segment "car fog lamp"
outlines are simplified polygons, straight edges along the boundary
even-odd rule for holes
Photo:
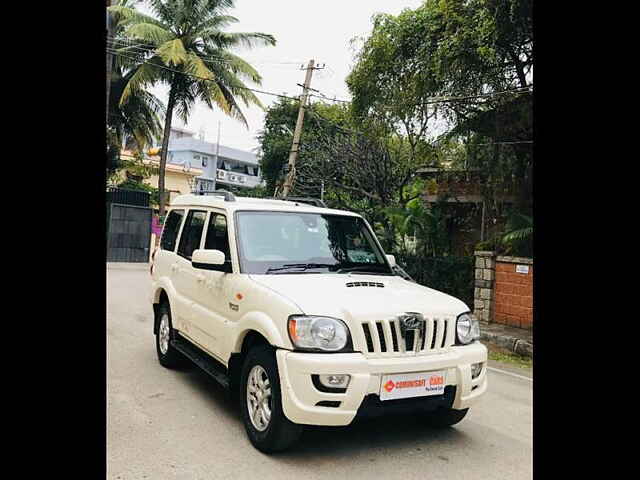
[[[326,387],[331,388],[347,388],[350,381],[350,375],[342,374],[332,374],[328,375],[319,375],[319,379],[321,384]]]
[[[478,363],[475,363],[471,365],[471,371],[472,379],[473,379],[477,378],[480,374],[482,370],[483,364],[482,362]]]

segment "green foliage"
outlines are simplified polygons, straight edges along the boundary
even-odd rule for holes
[[[419,254],[398,252],[395,259],[417,283],[446,293],[462,300],[471,308],[473,307],[474,289],[474,256],[458,257],[454,256],[434,257],[426,257]]]
[[[215,188],[220,189],[227,190],[238,196],[244,197],[257,198],[269,198],[273,195],[267,195],[267,188],[263,186],[250,187],[230,186],[224,186],[220,185]]]
[[[115,58],[113,63],[110,86],[108,124],[114,136],[113,144],[117,145],[118,151],[125,141],[133,140],[137,149],[141,151],[154,143],[162,136],[162,123],[165,113],[165,106],[157,97],[142,89],[137,89],[123,101],[122,95],[125,88],[141,66],[143,58],[128,51],[127,56],[133,55],[127,62],[122,62]],[[113,20],[112,25],[112,33],[117,42],[124,38],[125,21],[121,15],[110,13]],[[127,0],[120,0],[117,5],[124,8],[130,8],[138,2]],[[107,168],[111,174],[113,166]]]
[[[278,183],[283,180],[283,169],[287,163],[292,144],[299,107],[298,101],[285,98],[280,98],[266,110],[264,127],[259,133],[257,138],[260,143],[260,162],[262,174],[265,181],[268,196],[272,196]],[[340,105],[327,105],[320,103],[312,103],[306,107],[306,113],[301,136],[301,145],[308,145],[321,135],[331,135],[331,128],[335,125],[347,128],[351,126],[347,108]],[[315,152],[308,149],[301,149],[298,156],[299,162],[303,163],[306,157],[314,156]]]
[[[486,200],[487,218],[496,219],[502,215],[501,195],[515,195],[515,206],[518,213],[529,216],[532,210],[532,151],[530,142],[533,137],[531,92],[485,96],[492,92],[500,92],[530,85],[533,65],[532,0],[427,0],[415,10],[404,9],[398,16],[383,14],[375,16],[373,29],[357,53],[355,64],[346,81],[352,94],[352,114],[364,127],[374,123],[384,126],[392,137],[408,144],[415,165],[427,160],[426,164],[447,167],[479,169],[483,175],[481,191]],[[434,140],[433,124],[437,120],[446,120],[448,131]],[[438,103],[429,103],[433,98],[443,96],[464,98]],[[415,225],[424,225],[428,217],[423,216],[419,223],[409,220]],[[416,212],[407,212],[404,218],[416,218]],[[427,187],[433,192],[437,185],[431,184]],[[497,243],[503,232],[495,234]]]
[[[157,208],[159,201],[159,193],[158,189],[148,184],[147,184],[130,178],[122,182],[117,185],[118,188],[129,190],[142,191],[146,192],[150,194],[150,204],[153,208]]]
[[[261,45],[275,45],[275,38],[268,34],[253,32],[228,32],[223,29],[239,20],[226,12],[234,6],[234,0],[205,0],[178,1],[149,0],[154,16],[146,15],[129,6],[117,5],[108,9],[123,24],[123,35],[138,44],[134,47],[121,47],[119,53],[136,57],[134,61],[120,56],[117,61],[126,66],[136,62],[140,65],[124,87],[120,102],[124,103],[137,92],[157,83],[169,85],[169,96],[167,106],[160,163],[159,188],[163,192],[168,140],[174,110],[185,124],[196,102],[200,101],[213,110],[215,104],[222,112],[248,125],[238,102],[261,106],[259,99],[245,86],[245,81],[260,85],[262,78],[255,68],[231,51],[239,47],[250,48]],[[160,204],[160,214],[164,215],[164,194]]]
[[[501,243],[504,248],[504,253],[510,255],[528,257],[533,257],[533,219],[529,216],[515,212],[509,219],[507,226],[507,233],[502,236]]]
[[[120,159],[118,171],[114,172],[110,179],[110,183],[114,183],[121,177],[119,172],[126,171],[126,179],[117,184],[116,187],[130,190],[143,191],[150,193],[150,204],[156,208],[159,204],[159,190],[143,181],[153,175],[158,173],[158,168],[150,164],[144,164],[144,154],[139,151],[134,151],[132,159]]]

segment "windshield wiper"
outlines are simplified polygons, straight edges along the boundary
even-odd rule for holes
[[[281,267],[275,268],[270,268],[264,273],[266,274],[277,271],[286,270],[293,268],[302,268],[304,272],[306,269],[319,268],[327,268],[336,266],[333,264],[309,263],[300,263],[296,264],[286,264]]]
[[[370,273],[384,275],[390,275],[392,274],[385,270],[385,266],[381,265],[379,267],[384,270],[375,270],[374,265],[367,266],[362,265],[358,266],[337,269],[335,273],[346,273],[350,272],[355,273]],[[366,268],[370,268],[374,267],[373,270]]]

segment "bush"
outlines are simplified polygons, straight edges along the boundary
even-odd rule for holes
[[[428,257],[407,253],[399,253],[395,255],[397,261],[404,269],[417,283],[443,292],[458,298],[466,303],[469,308],[473,310],[474,290],[474,256],[459,257],[455,256],[437,257]]]

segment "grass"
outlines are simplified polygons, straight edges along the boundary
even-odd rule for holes
[[[496,361],[506,363],[522,368],[533,368],[533,362],[532,358],[526,357],[516,354],[498,346],[489,343],[483,342],[487,346],[488,352],[488,359]]]

